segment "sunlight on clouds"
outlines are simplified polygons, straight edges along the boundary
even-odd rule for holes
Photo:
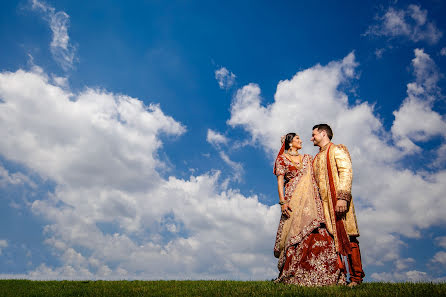
[[[280,214],[277,205],[269,207],[260,203],[255,195],[246,197],[222,184],[219,179],[219,171],[192,177],[188,181],[172,177],[164,180],[156,170],[165,166],[156,155],[162,145],[160,134],[176,136],[185,133],[185,127],[167,115],[155,104],[146,106],[138,99],[89,88],[75,94],[52,83],[42,69],[35,67],[33,71],[0,72],[0,134],[2,138],[0,152],[6,159],[20,163],[56,183],[55,191],[46,198],[32,201],[32,211],[48,221],[44,231],[45,242],[62,264],[54,268],[43,262],[26,276],[34,279],[151,278],[261,279],[274,277],[276,272],[272,249],[274,234]],[[229,165],[238,168],[239,164],[232,161],[224,154]],[[223,138],[217,136],[210,139],[221,141]]]
[[[144,106],[140,100],[121,95],[118,96],[100,91],[88,89],[76,96],[76,100],[72,100],[72,94],[50,84],[46,76],[20,70],[14,73],[1,73],[0,78],[0,94],[4,101],[0,106],[3,141],[0,145],[3,155],[9,159],[24,163],[45,176],[51,178],[60,183],[75,186],[102,186],[111,182],[126,188],[138,188],[151,181],[156,182],[152,167],[164,165],[157,160],[153,154],[162,144],[156,137],[160,132],[178,136],[184,132],[184,127],[170,117],[164,115],[157,105]]]
[[[416,81],[407,85],[407,92],[408,96],[404,101],[399,110],[394,112],[395,118],[391,130],[394,139],[396,144],[410,154],[421,152],[422,148],[415,144],[416,141],[421,142],[428,141],[433,137],[439,135],[444,139],[446,136],[446,120],[437,112],[433,111],[433,104],[440,96],[440,91],[437,85],[440,75],[434,61],[422,49],[415,49],[415,58],[412,60]]]
[[[265,107],[261,105],[260,88],[257,84],[249,84],[238,90],[231,106],[231,118],[227,121],[231,127],[241,126],[251,134],[253,140],[259,140],[268,153],[275,154],[280,147],[280,136],[288,132],[294,131],[299,134],[304,141],[311,138],[311,129],[314,124],[329,120],[332,116],[327,119],[326,114],[338,114],[342,112],[349,112],[351,116],[365,119],[368,124],[370,119],[366,117],[368,112],[362,106],[349,110],[347,106],[349,100],[345,94],[337,90],[340,84],[347,82],[354,74],[354,68],[358,65],[352,52],[341,61],[332,62],[325,66],[318,65],[298,73],[290,80],[284,80],[278,83],[274,104]],[[304,150],[308,152],[312,151],[303,142]],[[317,109],[318,113],[310,112]],[[370,123],[376,126],[379,123]],[[377,121],[373,117],[371,121]]]
[[[145,105],[139,99],[90,88],[76,94],[61,86],[36,65],[32,71],[0,72],[0,153],[7,159],[21,164],[56,183],[55,192],[32,202],[32,211],[48,221],[44,231],[45,241],[61,264],[55,268],[43,262],[25,277],[36,279],[119,279],[128,278],[151,279],[269,279],[276,276],[276,262],[272,255],[272,247],[280,213],[278,205],[268,206],[259,202],[257,195],[245,196],[221,181],[218,170],[183,180],[173,176],[162,178],[157,170],[167,166],[159,160],[158,153],[162,147],[161,135],[176,137],[185,133],[186,128],[170,116],[165,115],[158,104]],[[273,158],[280,146],[280,135],[294,130],[304,139],[304,151],[314,153],[309,141],[312,125],[327,121],[334,129],[334,142],[347,144],[352,156],[355,175],[353,188],[361,234],[360,238],[365,263],[380,265],[389,262],[395,263],[395,271],[384,274],[374,274],[371,278],[390,277],[394,280],[417,280],[430,277],[423,271],[410,270],[414,260],[401,257],[400,249],[404,242],[401,235],[420,239],[422,230],[445,221],[443,211],[446,207],[443,197],[446,171],[419,174],[402,168],[400,162],[404,155],[400,148],[391,144],[391,137],[375,114],[372,106],[366,102],[351,105],[341,88],[356,77],[355,69],[358,65],[352,52],[342,60],[315,66],[299,72],[289,80],[279,82],[273,104],[262,106],[259,85],[249,84],[237,91],[231,106],[230,127],[241,127]],[[422,51],[416,51],[414,62],[415,82],[411,84],[418,99],[436,100],[438,73],[432,70],[431,58]],[[229,139],[218,132],[208,129],[207,141],[216,148],[223,160],[237,172],[242,172],[241,164],[232,161],[220,146],[228,145]],[[6,170],[0,170],[1,179],[10,180],[14,176]]]
[[[133,201],[138,207],[133,217],[141,223],[139,227],[112,234],[105,234],[93,223],[119,218],[119,214],[109,215],[102,213],[94,214],[102,210],[94,207],[91,211],[81,208],[88,201],[82,201],[62,210],[55,205],[38,203],[32,206],[56,224],[47,227],[47,233],[54,235],[47,242],[55,247],[64,265],[73,268],[86,278],[90,278],[92,274],[84,274],[88,271],[94,271],[94,277],[102,277],[95,266],[110,264],[110,278],[122,278],[122,271],[129,271],[124,277],[137,278],[241,278],[245,279],[271,277],[276,273],[270,250],[279,213],[278,207],[268,207],[258,202],[257,197],[245,197],[233,190],[217,192],[218,187],[218,174],[193,177],[189,180],[183,180],[172,177],[148,193],[132,194]],[[180,235],[166,242],[159,222],[164,215],[170,215],[183,225],[188,236]],[[60,267],[48,275],[72,276],[71,271]],[[246,260],[241,263],[232,258],[233,254],[241,251],[246,252]],[[69,247],[80,246],[89,250],[89,255],[85,255],[73,249],[66,251]],[[164,227],[170,229],[170,223]]]

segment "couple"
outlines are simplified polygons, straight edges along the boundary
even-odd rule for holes
[[[290,284],[309,286],[320,286],[342,284],[346,284],[346,270],[343,256],[347,257],[350,276],[350,287],[360,284],[364,276],[357,238],[359,235],[351,193],[352,179],[352,167],[349,152],[345,146],[331,143],[333,132],[328,124],[320,124],[313,127],[311,141],[321,149],[314,159],[309,155],[299,155],[298,150],[302,148],[302,141],[296,133],[288,133],[282,141],[282,146],[275,163],[274,173],[277,177],[279,196],[282,214],[278,228],[274,250],[274,254],[278,259],[279,277],[274,281]]]

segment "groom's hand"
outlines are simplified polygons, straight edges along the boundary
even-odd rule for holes
[[[347,201],[345,200],[338,199],[336,204],[335,211],[340,214],[342,214],[346,212],[347,210]]]

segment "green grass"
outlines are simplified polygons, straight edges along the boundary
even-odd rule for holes
[[[47,297],[58,296],[105,296],[109,297],[118,296],[224,296],[387,296],[446,296],[446,283],[366,283],[352,289],[347,287],[334,287],[310,288],[279,284],[267,281],[138,281],[40,281],[18,280],[0,280],[0,297],[19,296],[43,296]]]

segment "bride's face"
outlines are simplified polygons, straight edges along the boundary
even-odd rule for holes
[[[298,150],[302,148],[302,141],[299,136],[300,135],[296,135],[296,137],[295,135],[292,141],[291,146],[292,147]]]

